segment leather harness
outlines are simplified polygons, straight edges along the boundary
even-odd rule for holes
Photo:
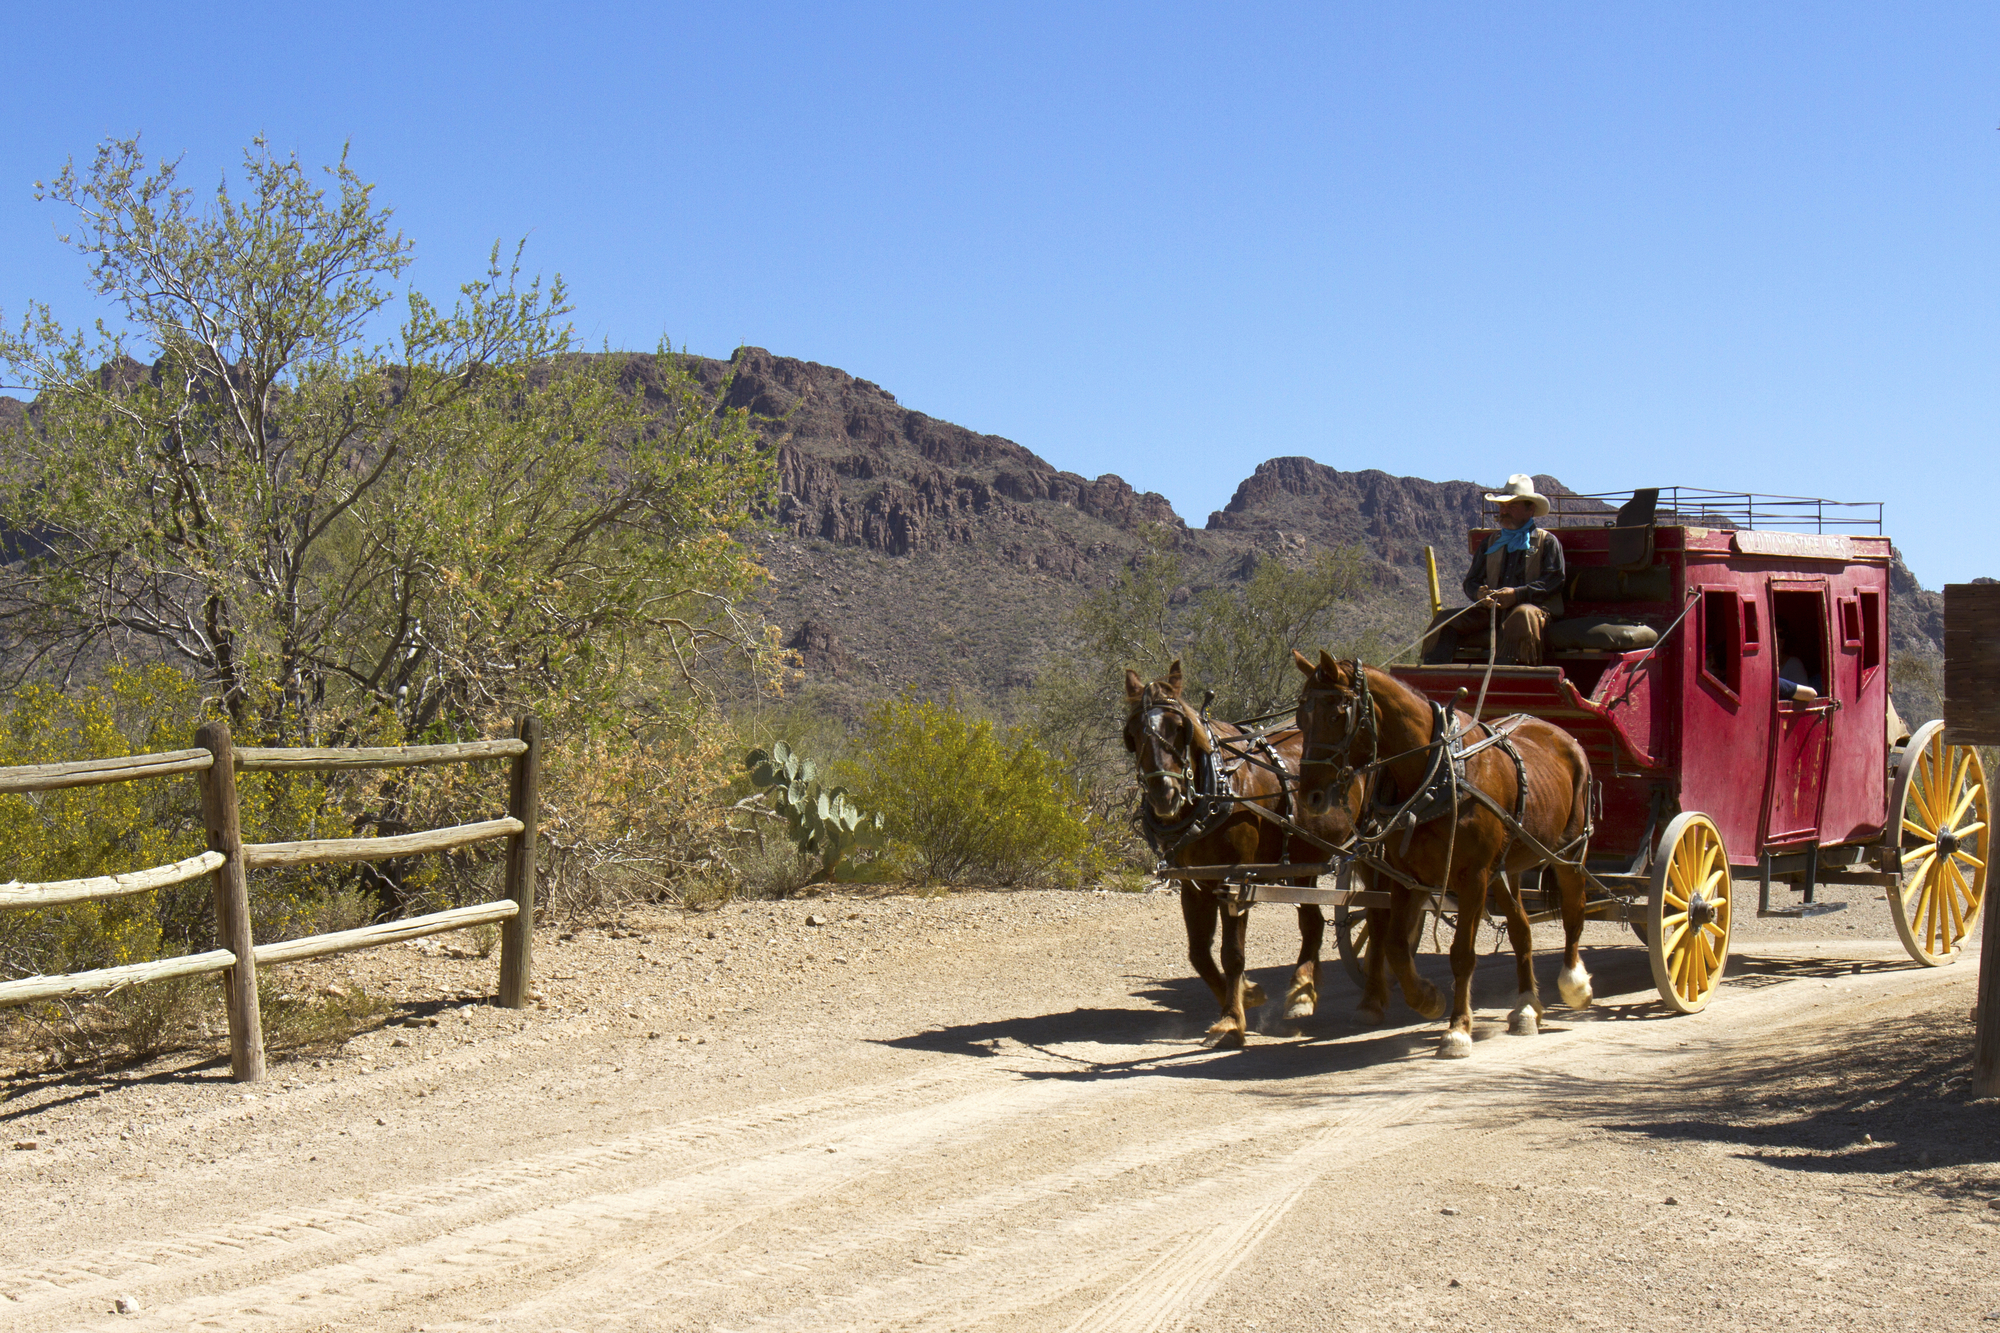
[[[1214,831],[1243,804],[1270,798],[1241,796],[1236,790],[1236,777],[1246,762],[1274,771],[1279,783],[1277,816],[1288,822],[1294,816],[1296,777],[1286,766],[1282,756],[1262,730],[1218,738],[1206,720],[1175,695],[1156,695],[1150,684],[1142,692],[1137,713],[1142,732],[1167,746],[1160,720],[1167,711],[1178,712],[1190,729],[1179,745],[1169,747],[1181,766],[1180,770],[1146,769],[1147,756],[1141,756],[1141,779],[1164,774],[1181,780],[1185,815],[1176,821],[1159,818],[1142,791],[1136,814],[1143,837],[1159,859],[1170,862],[1178,851]],[[1192,744],[1196,727],[1208,743],[1199,749]],[[1282,860],[1290,862],[1289,839]]]

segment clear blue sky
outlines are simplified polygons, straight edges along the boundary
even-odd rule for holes
[[[530,265],[567,276],[588,339],[648,349],[662,336],[714,356],[745,342],[851,370],[926,413],[1018,440],[1058,466],[1162,492],[1197,526],[1262,458],[1301,453],[1337,467],[1497,483],[1510,471],[1550,472],[1583,490],[1675,483],[1888,501],[1889,527],[1926,585],[1997,573],[2000,143],[2000,6],[1758,4],[1114,5],[174,6],[22,7],[0,52],[0,311],[12,321],[33,296],[75,319],[92,313],[80,263],[52,240],[59,217],[30,187],[104,137],[132,133],[212,180],[254,134],[323,162],[345,141],[420,250],[414,282],[440,295],[476,270],[493,240],[530,236]]]

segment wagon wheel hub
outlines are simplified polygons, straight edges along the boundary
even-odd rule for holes
[[[1704,895],[1696,892],[1690,899],[1688,906],[1688,916],[1690,926],[1697,929],[1707,926],[1717,918],[1714,907]]]
[[[1936,846],[1939,854],[1945,856],[1951,856],[1959,850],[1960,842],[1958,835],[1948,829],[1939,833],[1936,842]]]

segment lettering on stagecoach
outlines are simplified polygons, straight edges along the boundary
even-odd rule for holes
[[[1736,531],[1731,538],[1736,553],[1744,555],[1795,557],[1849,561],[1877,556],[1885,553],[1858,544],[1845,535],[1799,533],[1776,531]]]

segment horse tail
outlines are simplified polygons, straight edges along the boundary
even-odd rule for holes
[[[1589,823],[1591,768],[1587,754],[1572,736],[1569,747],[1573,757],[1572,770],[1572,808],[1565,834],[1565,841],[1572,844],[1583,836]]]

